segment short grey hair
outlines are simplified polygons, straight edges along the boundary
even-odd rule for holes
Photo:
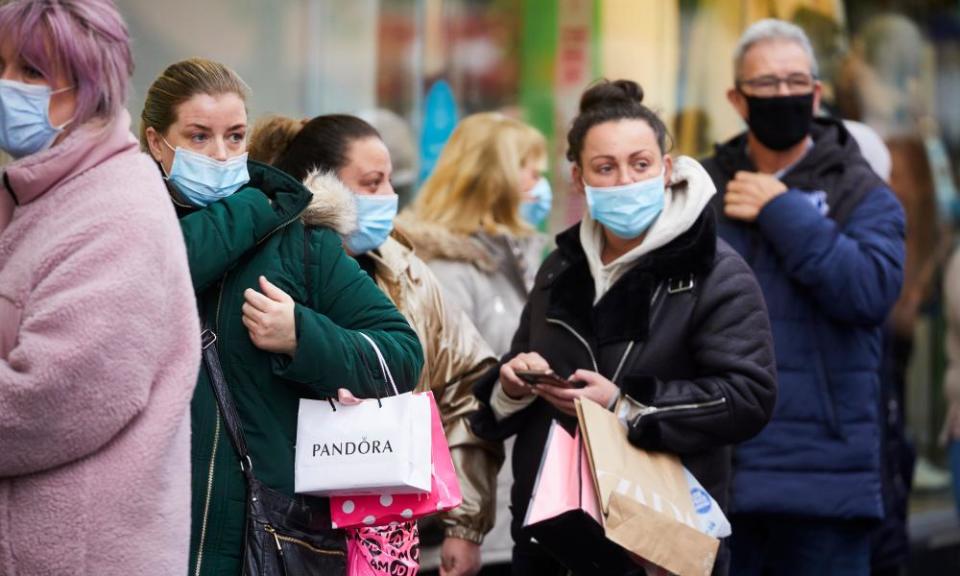
[[[763,19],[751,25],[740,38],[735,51],[734,64],[735,79],[739,77],[739,72],[746,54],[753,46],[761,42],[776,40],[793,42],[800,46],[808,56],[811,63],[811,72],[814,77],[818,76],[819,70],[812,44],[803,29],[792,23],[776,19]]]

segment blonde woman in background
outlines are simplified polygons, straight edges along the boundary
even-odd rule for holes
[[[430,178],[425,182],[412,206],[400,216],[404,229],[409,232],[420,256],[426,260],[452,298],[468,314],[497,355],[507,351],[536,272],[545,242],[521,216],[520,209],[523,202],[538,183],[546,166],[546,142],[538,131],[518,120],[496,113],[479,113],[463,119],[447,143]]]
[[[465,311],[498,357],[506,353],[516,330],[546,242],[522,217],[521,208],[542,181],[541,174],[546,167],[547,151],[545,139],[537,130],[518,120],[496,113],[480,113],[463,118],[446,145],[430,178],[425,182],[413,204],[401,214],[398,223],[411,240],[421,258],[426,261],[444,288],[446,298]],[[496,523],[482,545],[484,565],[510,562],[512,543],[509,530],[510,514],[507,507],[513,478],[510,462],[511,439],[506,446],[506,463],[498,477]]]

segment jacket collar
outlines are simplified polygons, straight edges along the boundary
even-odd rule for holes
[[[247,166],[250,180],[237,191],[253,188],[260,191],[270,199],[273,211],[281,222],[295,219],[297,215],[305,214],[312,199],[311,193],[303,185],[287,174],[269,165],[257,161],[249,160]],[[168,191],[175,207],[178,217],[182,218],[187,215],[201,210],[201,208],[179,202],[176,198],[171,183],[167,181]]]
[[[716,192],[716,188],[709,175],[700,163],[686,156],[677,156],[674,161],[670,181],[664,192],[664,204],[660,214],[648,230],[642,243],[612,262],[605,264],[600,261],[604,243],[602,226],[596,222],[587,213],[580,224],[580,243],[586,254],[588,263],[595,286],[595,303],[599,300],[633,265],[645,255],[667,245],[692,227],[701,216],[705,207]]]
[[[855,140],[840,120],[827,117],[819,117],[814,119],[811,129],[811,135],[814,145],[802,159],[790,170],[788,177],[806,180],[816,180],[825,173],[842,170],[846,162],[861,154]],[[717,163],[727,175],[731,176],[739,170],[757,171],[747,151],[747,131],[715,147]]]
[[[547,271],[548,281],[543,288],[550,290],[546,317],[569,324],[580,333],[593,335],[597,345],[632,340],[645,340],[648,335],[652,299],[657,286],[672,281],[702,276],[712,268],[716,250],[716,226],[713,210],[707,206],[693,225],[684,233],[666,245],[640,258],[609,290],[594,307],[594,285],[580,239],[579,223],[557,236],[559,263],[557,269]]]
[[[483,272],[491,273],[499,269],[496,254],[491,252],[488,246],[475,235],[457,234],[438,224],[419,219],[407,208],[399,214],[395,222],[416,249],[418,256],[425,261],[438,260],[447,260],[471,264]]]
[[[376,277],[391,285],[398,283],[403,276],[407,276],[415,281],[419,280],[414,271],[411,262],[415,256],[413,246],[402,232],[395,229],[383,244],[377,249],[367,254],[376,265]]]
[[[309,174],[303,183],[312,194],[312,201],[301,217],[307,225],[324,226],[332,229],[342,236],[348,236],[358,228],[358,215],[353,192],[332,172],[322,172],[316,171]],[[377,249],[366,254],[374,262],[377,278],[391,285],[398,283],[403,276],[409,276],[416,281],[411,262],[414,257],[414,246],[402,230],[395,228],[385,242]]]
[[[330,228],[342,236],[347,236],[353,233],[358,228],[358,214],[354,194],[337,176],[334,172],[313,171],[304,179],[303,184],[312,194],[310,203],[302,216],[305,223],[312,226],[322,226]]]
[[[44,151],[22,158],[7,165],[3,172],[2,185],[17,204],[25,205],[41,197],[48,191],[120,154],[136,151],[139,145],[130,130],[130,114],[124,110],[110,121],[94,120],[83,125],[67,135],[60,143]]]
[[[782,179],[785,185],[792,189],[811,191],[820,190],[826,192],[831,217],[842,223],[868,190],[886,185],[872,170],[863,156],[855,139],[840,120],[827,117],[814,118],[811,130],[814,145],[808,152]],[[730,180],[738,170],[757,171],[747,152],[747,133],[745,132],[715,147],[715,160],[724,176]],[[851,178],[859,181],[852,189],[838,184],[845,178]]]

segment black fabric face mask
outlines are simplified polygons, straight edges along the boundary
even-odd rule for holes
[[[780,151],[786,150],[802,141],[810,132],[813,119],[813,103],[814,95],[812,91],[810,94],[772,97],[757,97],[744,94],[748,105],[748,116],[747,123],[751,131],[762,144],[771,150]]]

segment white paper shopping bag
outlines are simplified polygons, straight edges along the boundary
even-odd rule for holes
[[[431,486],[431,419],[429,398],[426,394],[406,393],[375,399],[365,400],[358,404],[349,406],[329,401],[301,399],[299,408],[295,462],[295,493],[312,495],[429,493]],[[385,361],[373,340],[361,334],[374,347],[385,376],[396,392],[396,387]]]
[[[354,406],[336,405],[336,412],[328,401],[305,400],[300,401],[296,453],[295,492],[314,495],[361,494],[429,493],[431,485],[431,443],[429,398],[421,394],[408,393],[382,398],[379,406],[377,400],[366,400]]]

